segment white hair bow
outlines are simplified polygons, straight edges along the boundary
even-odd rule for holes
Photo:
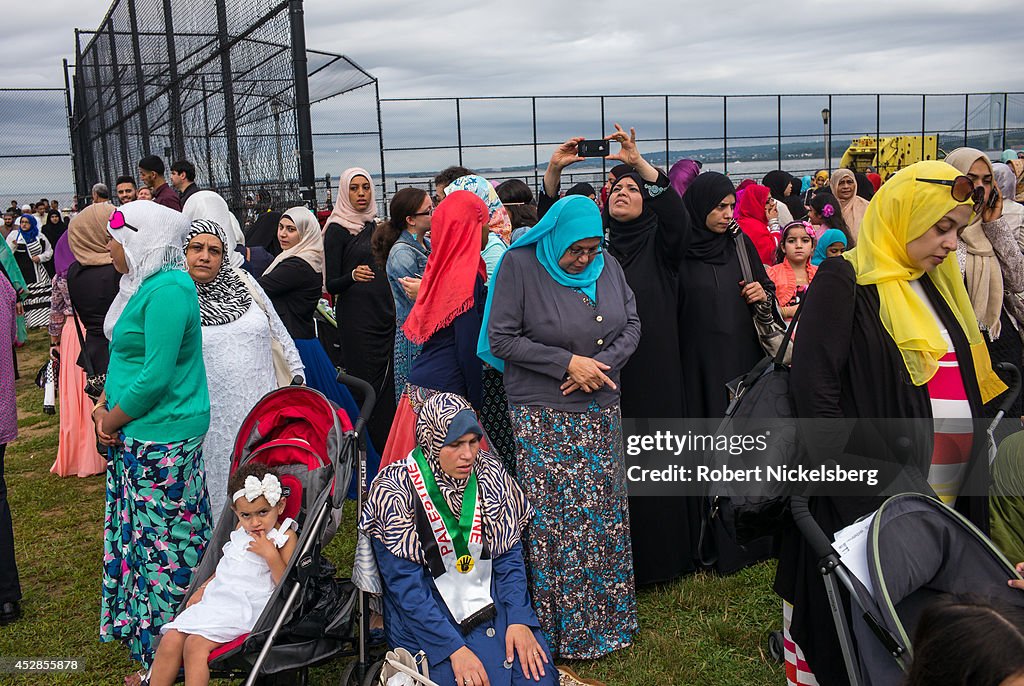
[[[262,481],[255,476],[251,475],[246,477],[243,488],[235,492],[232,497],[232,502],[244,496],[249,503],[253,502],[262,495],[266,498],[268,502],[272,507],[277,505],[282,495],[282,487],[279,479],[273,474],[268,473],[263,477]]]

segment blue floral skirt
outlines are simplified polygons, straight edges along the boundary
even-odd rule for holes
[[[146,442],[123,436],[124,447],[112,450],[106,473],[106,498],[100,641],[120,640],[128,647],[133,658],[149,668],[153,655],[152,637],[159,635],[160,627],[173,619],[211,535],[211,516],[202,457],[203,436],[170,443]]]
[[[554,655],[570,659],[594,659],[630,645],[638,626],[629,525],[620,409],[617,403],[603,410],[593,402],[586,412],[576,413],[545,408],[510,405],[510,414],[516,438],[517,479],[536,511],[523,540],[530,581],[530,594],[543,631]]]

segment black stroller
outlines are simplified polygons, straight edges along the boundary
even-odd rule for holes
[[[909,493],[888,498],[872,517],[867,534],[866,561],[867,579],[856,577],[808,511],[807,497],[793,497],[790,504],[794,522],[820,562],[818,570],[823,576],[850,683],[854,686],[898,684],[909,665],[912,653],[911,638],[923,608],[939,594],[974,593],[1024,608],[1024,592],[1008,587],[1007,579],[1020,578],[1013,566],[969,520],[931,496]],[[839,591],[840,582],[849,594],[851,611],[848,618]]]
[[[361,414],[353,427],[346,413],[313,388],[295,386],[282,388],[265,395],[249,413],[238,432],[232,457],[232,471],[255,460],[277,469],[288,499],[284,515],[298,522],[298,544],[283,576],[251,632],[215,650],[208,659],[212,677],[245,679],[246,686],[268,682],[262,677],[296,672],[299,683],[307,683],[309,667],[340,657],[358,656],[346,673],[360,676],[366,672],[369,659],[366,643],[368,617],[363,596],[347,579],[334,579],[334,568],[320,554],[336,533],[353,468],[358,466],[360,485],[365,483],[366,466],[358,441],[376,399],[373,391],[365,381],[342,375],[338,380],[362,394]],[[228,503],[197,569],[181,607],[215,570],[236,521]],[[364,492],[359,488],[359,507]]]

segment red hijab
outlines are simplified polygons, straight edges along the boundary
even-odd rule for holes
[[[486,203],[470,191],[456,191],[446,196],[434,213],[430,230],[431,251],[423,277],[419,294],[403,326],[407,338],[414,343],[423,344],[441,329],[451,324],[454,319],[474,306],[474,290],[477,277],[486,279],[485,265],[481,256],[482,229],[490,217]]]
[[[765,205],[771,196],[770,189],[760,184],[751,184],[746,187],[738,202],[734,216],[741,229],[753,242],[763,263],[767,265],[774,264],[774,254],[778,244],[778,238],[769,232],[767,216],[765,210]]]

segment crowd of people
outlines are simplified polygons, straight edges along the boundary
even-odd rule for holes
[[[435,176],[436,197],[414,186],[395,192],[383,221],[371,173],[356,166],[341,172],[336,203],[324,221],[302,204],[263,211],[243,229],[223,197],[196,184],[196,167],[184,160],[170,166],[150,155],[112,185],[95,184],[90,204],[68,220],[46,200],[5,214],[0,261],[0,451],[16,436],[13,351],[29,328],[47,326],[59,378],[60,443],[52,471],[61,476],[106,474],[106,501],[100,638],[124,643],[143,669],[128,682],[172,683],[180,667],[201,674],[210,650],[247,630],[244,625],[206,627],[232,601],[225,582],[260,584],[262,599],[295,548],[275,474],[231,474],[234,435],[260,397],[281,386],[306,383],[356,417],[357,401],[336,376],[339,368],[370,383],[378,395],[365,438],[369,492],[359,523],[360,544],[377,562],[362,575],[378,596],[387,644],[424,652],[438,683],[586,683],[555,661],[596,659],[631,645],[638,633],[637,590],[703,569],[726,573],[775,555],[791,684],[845,684],[844,664],[813,555],[795,529],[744,547],[718,536],[706,554],[707,503],[696,497],[629,497],[626,484],[622,418],[723,418],[731,401],[726,383],[746,373],[767,354],[757,322],[785,325],[801,311],[792,357],[792,397],[800,417],[934,419],[934,436],[898,424],[855,433],[847,445],[827,436],[814,454],[893,455],[900,434],[913,436],[913,460],[928,467],[924,486],[988,532],[989,499],[960,493],[988,473],[984,434],[966,432],[949,442],[950,420],[993,417],[1007,387],[993,366],[1024,361],[1024,162],[1014,153],[995,163],[982,151],[964,147],[888,176],[840,169],[797,178],[782,170],[738,183],[689,159],[658,170],[637,149],[635,132],[615,125],[613,167],[600,190],[581,183],[562,193],[562,172],[582,160],[574,137],[555,148],[536,194],[518,178],[495,185],[466,167],[448,167]],[[231,565],[180,615],[179,606],[217,520],[238,520]],[[10,515],[0,470],[0,623],[15,621],[21,612]],[[828,535],[879,507],[878,498],[817,498],[810,509]],[[1002,504],[991,513],[996,542],[1006,551],[1024,551],[1024,529]],[[439,512],[443,526],[428,524],[425,512]]]

